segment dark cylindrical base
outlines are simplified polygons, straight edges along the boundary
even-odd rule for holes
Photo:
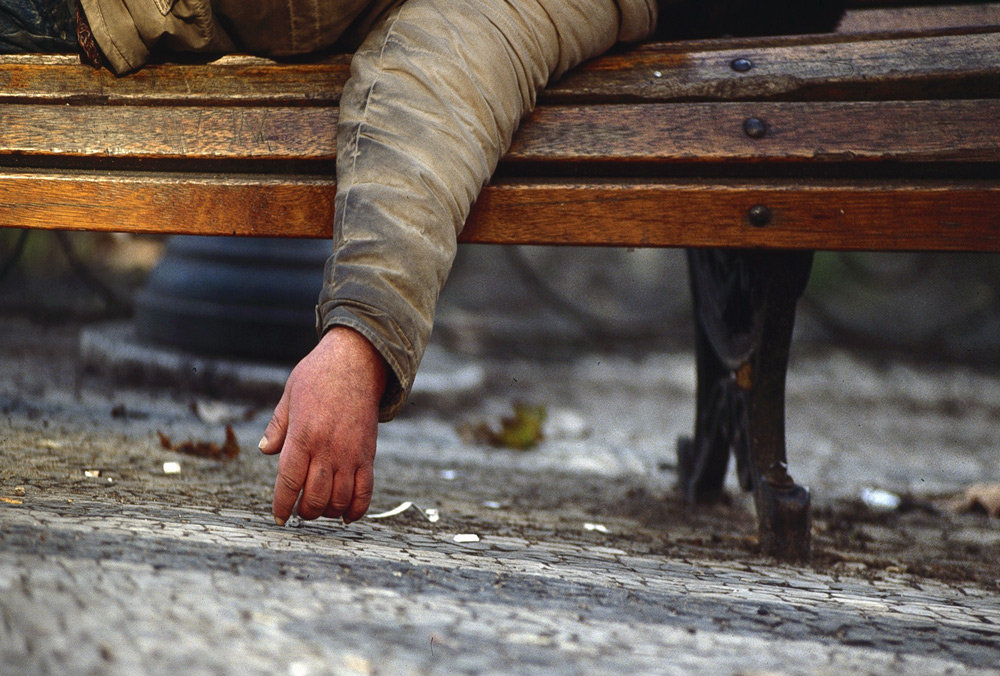
[[[323,266],[331,251],[330,241],[254,238],[176,236],[169,240],[162,260],[152,272],[145,287],[137,296],[135,316],[136,333],[140,338],[171,346],[199,352],[268,360],[294,361],[304,356],[315,344],[315,306],[322,283]]]

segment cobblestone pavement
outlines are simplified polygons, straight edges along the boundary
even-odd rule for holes
[[[237,510],[202,511],[54,500],[4,513],[5,540],[0,569],[3,660],[6,673],[304,674],[341,673],[660,673],[907,674],[996,673],[1000,666],[1000,608],[993,592],[885,579],[875,582],[834,578],[768,564],[737,565],[633,556],[620,549],[489,537],[476,544],[454,544],[448,532],[408,532],[369,523],[350,529],[319,525],[286,531],[265,527],[259,515]]]
[[[985,517],[928,515],[918,530],[902,531],[874,517],[844,531],[852,540],[900,539],[895,559],[875,565],[875,556],[841,554],[836,565],[786,566],[756,556],[746,501],[679,516],[668,495],[673,476],[663,447],[689,426],[691,381],[670,357],[631,361],[595,356],[582,366],[513,364],[489,373],[481,405],[461,407],[459,418],[491,416],[513,397],[510,382],[536,382],[528,393],[558,401],[591,426],[586,435],[566,428],[530,454],[488,450],[463,443],[442,410],[426,400],[384,432],[380,443],[375,511],[409,500],[441,512],[433,524],[417,509],[344,527],[325,520],[279,530],[267,517],[274,460],[248,451],[229,464],[178,455],[159,446],[158,431],[177,439],[200,437],[221,441],[221,422],[192,414],[189,396],[105,389],[75,372],[72,334],[39,335],[27,330],[8,339],[0,389],[0,669],[5,674],[586,674],[1000,674],[1000,527]],[[798,477],[815,486],[820,509],[832,509],[835,488],[848,497],[875,480],[900,491],[929,483],[937,490],[958,490],[971,480],[1000,478],[995,446],[996,377],[959,370],[875,369],[836,354],[804,361],[790,393],[799,416],[790,428]],[[937,560],[951,547],[982,557],[973,577],[928,576],[905,551],[917,531],[934,533]],[[267,410],[234,408],[239,439],[257,439]],[[626,401],[666,397],[670,413],[640,403],[619,426]],[[836,545],[829,522],[817,534],[828,558]],[[863,464],[873,444],[886,442],[885,457]],[[181,474],[163,474],[162,464],[179,460]],[[665,522],[640,515],[660,504]],[[454,536],[480,534],[479,542],[457,543]],[[9,350],[20,339],[24,352]]]

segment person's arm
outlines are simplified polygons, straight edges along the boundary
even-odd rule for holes
[[[388,367],[380,399],[366,403],[361,416],[352,392],[337,390],[329,380],[368,381],[355,371],[368,368],[363,362],[330,362],[323,343],[295,371],[268,431],[267,452],[282,451],[273,508],[277,523],[287,520],[299,490],[304,488],[299,514],[307,518],[341,512],[348,491],[327,477],[360,476],[347,518],[361,516],[354,506],[368,503],[375,432],[374,408],[380,420],[392,419],[406,398],[431,331],[435,305],[456,253],[457,237],[476,198],[508,147],[519,120],[533,108],[538,92],[552,78],[607,49],[620,39],[637,39],[652,32],[656,16],[654,0],[513,0],[506,2],[463,2],[456,0],[406,0],[364,42],[353,58],[351,77],[342,96],[339,126],[334,254],[328,263],[318,309],[323,340],[343,326],[362,334]],[[270,434],[287,418],[287,432],[280,450]]]

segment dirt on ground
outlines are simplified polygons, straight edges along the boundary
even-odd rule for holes
[[[519,538],[531,542],[602,545],[638,555],[654,555],[685,560],[761,561],[751,500],[742,495],[729,496],[718,504],[690,506],[675,491],[655,492],[636,480],[558,473],[507,473],[500,479],[493,470],[454,466],[445,474],[438,468],[392,460],[379,465],[377,492],[371,513],[388,510],[407,500],[420,506],[393,517],[394,526],[405,531],[432,533],[437,530]],[[71,512],[74,502],[98,501],[156,509],[181,507],[198,510],[240,509],[260,514],[261,527],[268,527],[274,463],[244,441],[244,452],[234,460],[215,460],[185,455],[163,448],[154,428],[144,436],[79,429],[7,404],[3,433],[0,499],[9,505],[39,499],[64,501]],[[859,501],[840,501],[813,509],[813,556],[806,566],[837,576],[908,576],[916,586],[925,579],[1000,590],[1000,523],[983,513],[957,513],[950,508],[951,496],[907,496],[898,510],[877,513]],[[439,509],[441,521],[432,524],[419,509]],[[177,474],[164,473],[164,463],[176,462],[183,470]]]

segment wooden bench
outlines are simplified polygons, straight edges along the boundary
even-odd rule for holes
[[[796,301],[808,277],[813,250],[1000,251],[1000,3],[876,8],[856,1],[837,34],[645,44],[590,61],[548,89],[476,205],[461,238],[463,242],[689,248],[697,316],[698,405],[695,437],[679,444],[681,487],[692,502],[718,495],[732,453],[744,488],[754,491],[763,551],[785,558],[804,558],[809,552],[809,495],[785,471],[784,382]],[[0,56],[0,227],[327,238],[332,234],[337,97],[348,75],[349,56],[283,64],[235,55],[207,63],[155,64],[123,79],[79,65],[73,56]]]

